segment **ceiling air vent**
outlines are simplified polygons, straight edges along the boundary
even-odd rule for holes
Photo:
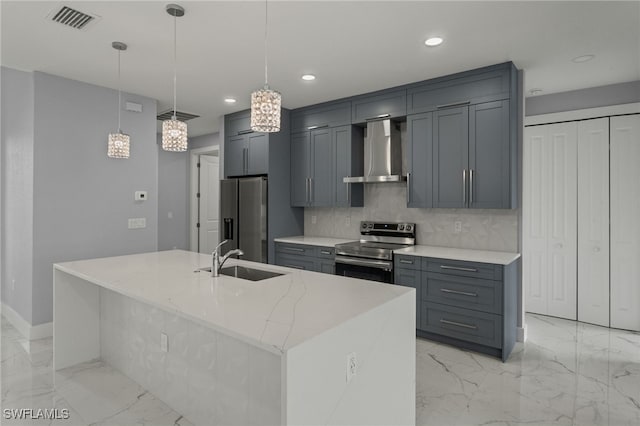
[[[187,122],[186,121],[199,117],[199,115],[192,114],[184,112],[178,111],[176,111],[176,116],[178,120]],[[170,109],[157,115],[157,120],[163,121],[166,120],[171,119],[173,115],[173,109]]]
[[[66,6],[62,6],[59,10],[55,11],[55,10],[49,15],[52,21],[62,24],[75,29],[83,29],[98,17],[87,14]]]

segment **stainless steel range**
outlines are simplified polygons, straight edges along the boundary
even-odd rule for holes
[[[360,225],[361,239],[357,242],[339,244],[335,246],[335,265],[336,275],[365,279],[389,283],[393,283],[393,251],[397,249],[415,245],[415,223],[395,223],[362,221]]]

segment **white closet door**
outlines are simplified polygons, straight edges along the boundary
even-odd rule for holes
[[[630,115],[610,118],[611,169],[611,317],[611,327],[640,331],[640,115]]]
[[[609,327],[609,117],[578,122],[578,273],[578,320]]]
[[[525,128],[524,165],[523,230],[523,278],[526,291],[525,296],[525,309],[530,312],[534,312],[576,320],[577,289],[577,124],[573,122]]]

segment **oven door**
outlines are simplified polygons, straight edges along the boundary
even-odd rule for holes
[[[347,277],[363,279],[387,283],[393,283],[393,262],[391,261],[358,258],[336,255],[335,260],[335,274]]]

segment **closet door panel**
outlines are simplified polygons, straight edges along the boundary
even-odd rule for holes
[[[640,114],[610,118],[610,139],[611,219],[611,327],[640,331]]]
[[[609,118],[596,119],[578,122],[578,320],[609,327]]]

